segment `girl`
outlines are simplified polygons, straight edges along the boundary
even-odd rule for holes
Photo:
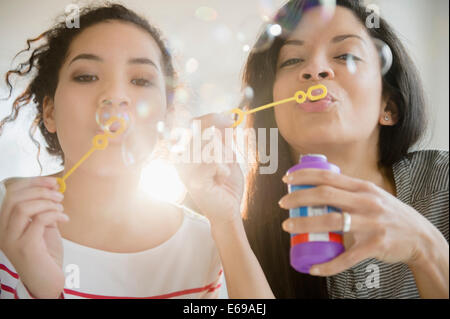
[[[317,1],[291,0],[279,11],[275,20],[283,29],[283,34],[274,41],[266,51],[255,50],[249,55],[244,74],[244,85],[254,89],[254,97],[248,109],[293,96],[299,90],[306,91],[311,85],[322,84],[326,86],[329,94],[323,110],[309,111],[301,108],[294,102],[265,111],[252,114],[247,127],[260,128],[279,127],[279,171],[272,175],[259,174],[259,164],[251,171],[247,185],[245,226],[249,240],[276,298],[404,298],[431,297],[448,298],[449,289],[448,204],[448,152],[435,150],[409,152],[410,147],[420,138],[425,129],[424,102],[421,84],[413,63],[389,25],[381,18],[379,28],[367,28],[365,24],[370,13],[355,0],[338,0],[333,15]],[[337,231],[343,231],[343,216],[333,212],[326,216],[286,219],[286,209],[313,205],[330,205],[340,208],[351,216],[350,232],[344,233],[345,252],[331,261],[311,268],[311,275],[298,273],[289,265],[289,246],[290,234]],[[317,170],[302,170],[283,177],[288,169],[298,162],[300,154],[321,153],[341,169],[341,175]],[[373,39],[380,39],[392,49],[393,63],[388,73],[383,76],[380,71],[379,55]],[[317,185],[315,189],[300,190],[286,195],[287,184]],[[365,285],[374,265],[378,270],[379,285]],[[260,48],[269,37],[263,35],[257,43]],[[353,70],[346,65],[350,58],[353,64]]]
[[[227,239],[223,234],[224,216],[239,216],[235,209],[242,195],[242,176],[238,178],[232,190],[215,183],[208,203],[203,193],[192,197],[200,202],[208,204],[203,211],[209,219],[182,207],[152,201],[138,196],[137,189],[142,163],[124,167],[120,151],[123,135],[110,139],[108,148],[95,153],[67,179],[64,195],[58,192],[59,186],[56,178],[64,176],[88,150],[93,136],[102,133],[95,121],[97,105],[104,103],[119,106],[132,117],[136,119],[136,103],[146,101],[151,107],[149,117],[153,122],[163,119],[172,108],[171,101],[175,86],[175,75],[171,58],[158,31],[133,12],[116,4],[80,10],[80,28],[69,28],[62,22],[35,39],[27,41],[29,45],[42,39],[46,42],[33,51],[27,63],[8,73],[6,78],[9,85],[10,75],[24,76],[36,71],[26,91],[15,100],[12,114],[1,122],[0,127],[15,119],[19,111],[32,101],[36,103],[37,113],[31,131],[38,127],[45,139],[49,153],[59,157],[64,165],[64,170],[52,176],[6,180],[0,187],[0,265],[1,298],[214,298],[218,296],[222,268],[219,252],[225,260],[229,273],[227,280],[231,288],[230,297],[252,297],[246,290],[245,270],[259,267],[248,245],[244,246],[243,263],[251,266],[241,268],[233,261],[232,246],[236,241],[222,242],[218,251],[212,237],[210,225],[214,225],[217,240]],[[230,125],[220,118],[211,116],[218,127]],[[213,165],[209,181],[217,175]],[[156,129],[146,138],[154,140]],[[221,197],[223,210],[216,209]]]

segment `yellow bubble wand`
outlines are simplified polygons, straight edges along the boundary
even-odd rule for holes
[[[306,93],[300,90],[295,93],[294,97],[287,98],[282,100],[267,104],[247,111],[244,111],[239,108],[235,108],[229,111],[229,113],[233,113],[237,114],[238,118],[237,119],[232,126],[233,128],[239,125],[243,120],[246,115],[250,114],[267,109],[274,106],[293,101],[295,101],[300,104],[305,102],[307,97],[311,101],[315,101],[319,100],[323,98],[327,95],[327,89],[324,85],[320,84],[318,85],[312,86],[308,89]],[[312,95],[312,92],[317,89],[321,89],[322,93],[316,96]]]
[[[126,121],[122,118],[117,117],[113,117],[107,121],[105,125],[108,129],[105,133],[95,135],[92,141],[92,146],[90,150],[67,172],[62,178],[57,177],[57,181],[60,187],[58,192],[64,193],[66,189],[66,185],[65,180],[86,160],[87,160],[92,153],[97,150],[104,150],[108,145],[108,139],[117,136],[121,134],[125,131],[126,127]],[[120,128],[115,132],[108,131],[110,126],[116,121],[120,123]]]

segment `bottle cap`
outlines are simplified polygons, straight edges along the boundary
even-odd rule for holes
[[[302,160],[302,158],[305,158],[305,156],[308,161],[327,161],[327,157],[325,155],[321,154],[308,154],[304,155],[300,155],[299,160],[300,163]]]

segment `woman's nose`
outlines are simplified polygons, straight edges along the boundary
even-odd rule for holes
[[[299,78],[302,81],[309,81],[307,80],[319,81],[325,79],[333,79],[334,77],[334,73],[332,69],[330,67],[325,64],[313,63],[311,63],[308,65],[300,71]]]

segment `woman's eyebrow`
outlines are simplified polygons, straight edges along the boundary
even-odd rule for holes
[[[69,65],[73,63],[73,62],[77,60],[84,59],[100,62],[104,62],[102,58],[96,55],[87,53],[83,53],[78,55],[73,58],[69,64]],[[132,58],[128,60],[129,65],[130,64],[145,64],[150,65],[154,67],[158,70],[160,69],[158,67],[151,59],[143,57],[138,57],[140,58]]]
[[[334,37],[331,41],[333,43],[337,43],[345,40],[349,38],[356,38],[360,40],[364,43],[365,43],[364,39],[361,37],[355,34],[345,34],[343,35],[339,35]]]
[[[295,45],[302,46],[304,43],[305,42],[301,40],[291,39],[290,40],[286,40],[283,45],[283,46],[286,45]]]
[[[361,37],[355,34],[342,34],[344,35],[339,35],[334,37],[331,41],[333,43],[337,43],[345,40],[349,38],[356,38],[360,40],[365,43],[364,39]],[[295,45],[300,46],[304,45],[304,41],[303,40],[295,39],[289,39],[284,42],[283,46],[286,45]]]

